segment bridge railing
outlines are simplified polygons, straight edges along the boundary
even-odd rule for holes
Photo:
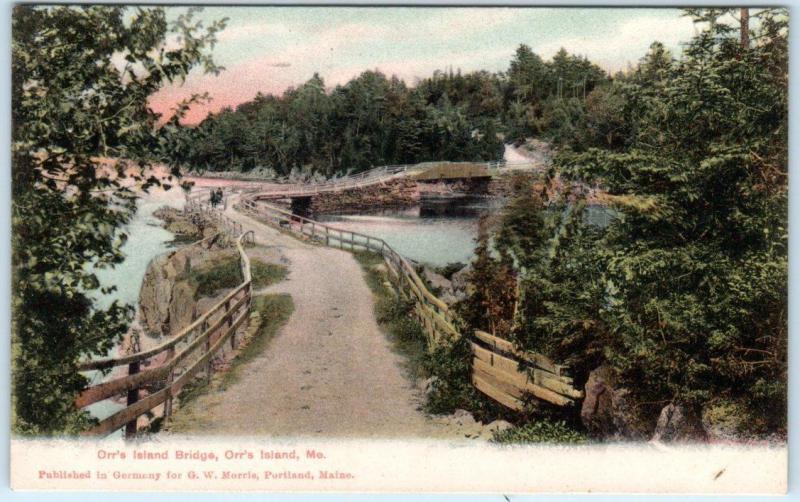
[[[160,406],[164,406],[162,416],[167,421],[172,413],[172,401],[201,370],[209,380],[213,371],[212,360],[229,342],[232,349],[237,346],[236,332],[250,317],[252,292],[250,263],[242,244],[253,240],[253,232],[249,231],[239,235],[236,242],[243,274],[243,282],[221,300],[170,339],[150,349],[123,356],[87,361],[79,364],[79,370],[84,372],[102,370],[127,368],[127,374],[90,386],[78,395],[75,402],[76,407],[80,409],[101,401],[118,396],[126,396],[126,407],[103,419],[82,434],[86,436],[105,436],[124,426],[127,438],[136,435],[138,418]],[[218,234],[197,242],[189,246],[201,245],[215,238]],[[142,391],[150,392],[143,398]]]
[[[382,239],[351,231],[338,229],[298,215],[274,206],[242,197],[237,209],[251,213],[271,225],[321,244],[351,251],[362,250],[372,251],[381,255],[400,294],[414,302],[414,312],[426,336],[429,347],[433,348],[445,340],[454,340],[461,337],[454,314],[446,303],[431,292],[412,264]],[[583,397],[583,393],[575,388],[566,368],[553,362],[543,355],[516,349],[511,342],[481,331],[475,331],[470,338],[473,355],[473,384],[482,392],[494,400],[512,409],[523,410],[529,395],[559,406],[570,406]]]
[[[488,175],[494,175],[518,169],[527,169],[538,167],[537,163],[530,161],[508,162],[503,160],[484,162],[468,162],[434,161],[413,164],[391,165],[377,167],[360,173],[320,182],[296,183],[272,183],[267,191],[251,182],[235,186],[228,186],[224,188],[225,192],[236,190],[245,193],[256,193],[261,192],[267,194],[271,197],[306,196],[329,192],[360,188],[391,180],[401,176],[413,175],[438,166],[463,166],[468,165],[476,169],[481,169]],[[209,191],[199,190],[188,196],[198,200],[208,200]]]

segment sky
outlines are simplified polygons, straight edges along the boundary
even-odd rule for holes
[[[226,69],[218,76],[204,74],[199,70],[193,71],[184,84],[167,86],[150,98],[151,108],[167,117],[176,103],[194,93],[208,92],[212,99],[210,103],[192,106],[185,123],[198,123],[209,113],[250,100],[257,94],[282,94],[287,88],[307,81],[315,72],[320,74],[329,88],[342,84],[364,71],[377,69],[388,75],[396,75],[411,85],[438,69],[506,71],[517,47],[524,42],[546,60],[562,47],[574,54],[583,55],[608,71],[613,72],[634,64],[644,55],[652,42],[658,40],[677,55],[697,29],[690,18],[684,17],[679,9],[600,8],[441,8],[274,7],[206,7],[199,16],[209,25],[212,20],[228,17],[228,22],[212,52],[215,62]],[[184,8],[168,8],[168,15],[176,16]]]

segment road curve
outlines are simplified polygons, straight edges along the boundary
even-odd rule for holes
[[[373,295],[366,283],[360,266],[349,252],[303,243],[232,209],[232,199],[225,214],[242,224],[245,230],[254,230],[257,244],[272,248],[288,260],[289,276],[286,280],[270,288],[270,292],[291,294],[295,309],[288,322],[260,356],[242,368],[241,378],[222,392],[211,391],[177,412],[170,430],[175,433],[231,436],[350,437],[394,438],[405,437],[455,437],[455,431],[433,421],[419,409],[421,402],[419,392],[404,374],[402,357],[393,352],[373,315]]]

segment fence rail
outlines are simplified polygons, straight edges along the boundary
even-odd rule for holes
[[[273,226],[318,243],[351,251],[362,250],[372,251],[381,255],[400,294],[414,302],[414,313],[421,325],[431,348],[445,340],[454,340],[462,336],[456,327],[455,316],[446,303],[431,293],[412,264],[382,239],[351,231],[338,229],[298,215],[272,205],[243,197],[236,208],[258,217]],[[583,398],[583,393],[575,388],[566,368],[537,353],[518,350],[511,342],[481,331],[475,331],[470,337],[473,354],[473,367],[472,380],[476,388],[494,400],[509,408],[516,410],[524,410],[526,397],[531,396],[559,406],[572,406],[578,400]]]
[[[202,371],[209,380],[212,372],[212,358],[219,353],[229,340],[232,349],[237,345],[236,332],[250,317],[252,292],[250,263],[243,247],[245,243],[254,241],[253,231],[242,232],[240,227],[236,243],[242,269],[243,281],[240,285],[172,338],[151,349],[124,356],[87,361],[79,365],[79,371],[103,370],[127,366],[127,374],[86,388],[75,400],[76,407],[83,408],[97,402],[120,395],[126,395],[126,407],[101,421],[82,435],[89,436],[103,436],[125,426],[128,438],[137,433],[137,418],[163,404],[163,416],[166,421],[171,417],[173,399],[196,374]],[[200,245],[219,236],[217,234],[189,246]],[[142,391],[154,391],[150,394],[142,398]]]

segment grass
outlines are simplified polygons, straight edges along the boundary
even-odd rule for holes
[[[232,361],[227,371],[223,375],[218,390],[222,391],[241,379],[241,369],[250,362],[262,354],[279,330],[288,320],[294,309],[293,299],[287,294],[267,294],[253,297],[253,309],[259,313],[261,318],[261,325],[256,333],[240,351]]]
[[[375,295],[374,313],[379,325],[391,342],[395,351],[404,356],[405,362],[405,368],[409,376],[415,380],[428,376],[425,369],[426,347],[425,337],[420,324],[409,315],[414,305],[396,294],[392,288],[386,284],[388,280],[388,272],[377,268],[385,262],[379,254],[365,251],[357,251],[352,253],[364,271],[367,284]]]
[[[260,289],[279,282],[285,279],[288,274],[287,268],[281,265],[278,265],[261,261],[254,258],[251,262],[251,269],[253,288],[256,289]]]
[[[195,293],[195,299],[213,296],[218,290],[234,288],[240,285],[243,281],[238,255],[228,255],[212,260],[211,263],[190,271],[188,280],[197,286]]]

